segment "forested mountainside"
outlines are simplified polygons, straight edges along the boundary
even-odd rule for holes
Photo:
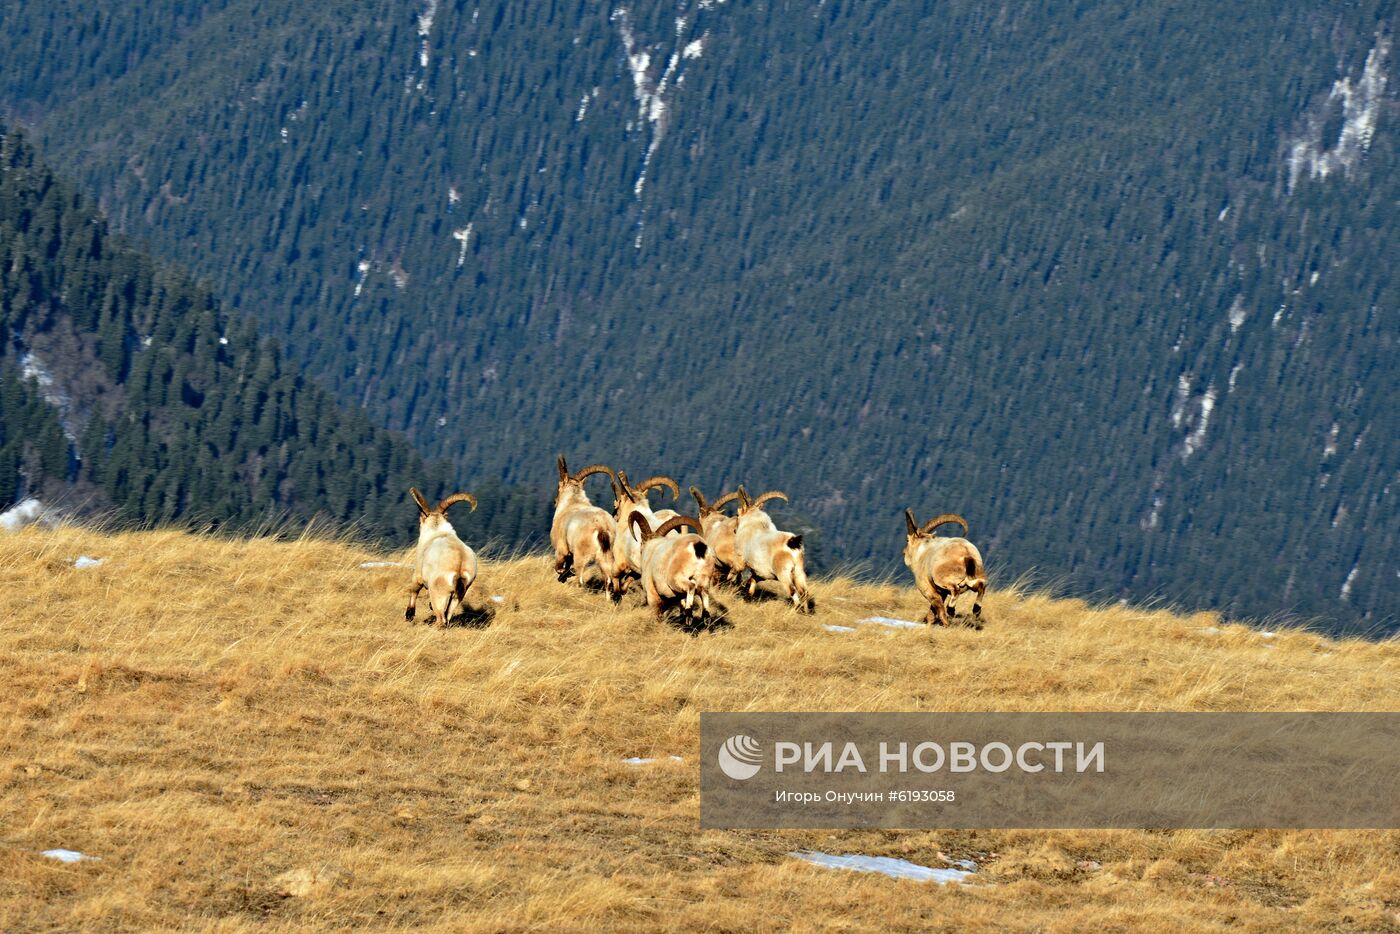
[[[139,12],[95,13],[77,4],[8,4],[0,16],[12,52],[0,66],[1,106],[33,127],[47,155],[86,184],[116,226],[198,272],[336,394],[469,475],[545,489],[557,450],[646,472],[664,469],[704,488],[783,486],[794,498],[787,520],[818,526],[823,560],[895,565],[903,510],[962,512],[1002,578],[1034,567],[1080,590],[1258,615],[1291,610],[1361,627],[1392,624],[1400,588],[1396,351],[1400,303],[1394,260],[1400,227],[1393,0],[1275,5],[1089,0],[1077,4],[698,0],[644,4],[235,0],[198,6],[154,0]]]
[[[258,340],[248,316],[227,314],[190,275],[151,260],[113,234],[80,195],[42,163],[24,137],[0,125],[0,510],[28,495],[64,502],[69,510],[103,513],[123,522],[184,521],[237,529],[321,516],[343,526],[354,522],[374,537],[405,539],[413,536],[415,510],[406,494],[410,483],[441,492],[452,481],[442,465],[428,465],[404,438],[374,426],[362,412],[343,413],[328,393],[283,359],[272,342]],[[492,483],[479,530],[497,531],[520,505],[518,496]]]

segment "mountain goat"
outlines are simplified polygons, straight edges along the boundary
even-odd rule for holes
[[[925,620],[930,624],[947,625],[951,616],[956,615],[954,604],[957,597],[967,591],[976,592],[976,598],[972,611],[976,627],[981,628],[981,612],[987,584],[982,557],[977,548],[965,538],[944,538],[934,535],[934,529],[945,523],[957,523],[967,534],[968,524],[962,517],[954,514],[942,514],[919,526],[911,509],[906,509],[906,542],[902,558],[913,574],[917,588],[931,606]]]
[[[414,581],[410,589],[404,619],[411,621],[415,619],[417,595],[426,587],[428,591],[429,607],[434,612],[438,626],[445,627],[452,614],[454,597],[460,612],[467,591],[477,577],[478,561],[474,551],[462,542],[446,517],[451,505],[466,501],[475,512],[478,502],[472,494],[463,492],[455,493],[441,500],[436,508],[431,508],[417,488],[410,488],[410,492],[420,511],[419,521],[420,525],[416,556]]]
[[[633,511],[629,520],[630,526],[638,531],[642,547],[640,573],[648,604],[660,615],[667,604],[678,601],[688,614],[704,617],[710,613],[710,590],[712,585],[714,565],[712,554],[705,540],[699,534],[689,533],[668,537],[669,532],[686,525],[696,529],[702,527],[695,517],[679,516],[672,518],[653,530],[642,514]]]
[[[615,505],[614,519],[615,523],[612,559],[612,576],[609,588],[614,600],[620,600],[633,577],[640,577],[642,541],[630,523],[630,516],[640,513],[647,521],[648,527],[658,527],[676,514],[668,509],[666,517],[651,511],[647,498],[648,491],[659,487],[670,489],[674,500],[679,497],[679,486],[672,478],[661,475],[649,478],[635,487],[631,486],[624,471],[618,470],[613,483]]]
[[[559,481],[554,503],[555,509],[550,536],[555,555],[555,570],[560,582],[566,581],[571,572],[576,575],[579,585],[583,587],[583,573],[590,564],[596,564],[603,578],[605,586],[609,586],[613,578],[612,563],[612,540],[615,528],[613,520],[607,511],[592,504],[584,488],[584,479],[596,473],[604,473],[614,478],[612,468],[602,464],[593,464],[574,474],[569,473],[564,456],[560,455],[557,462]]]
[[[765,492],[751,501],[741,486],[739,493],[741,503],[737,518],[735,538],[740,565],[750,573],[746,588],[750,597],[756,594],[759,581],[771,580],[778,583],[794,607],[802,611],[812,612],[814,608],[808,589],[804,558],[802,535],[777,529],[771,518],[761,507],[769,499],[787,500],[787,495],[777,490]]]
[[[724,506],[740,497],[740,490],[736,490],[720,497],[712,503],[707,502],[696,486],[690,486],[689,491],[696,502],[703,535],[713,554],[717,572],[723,579],[737,581],[737,568],[742,567],[736,544],[737,517],[729,516],[722,512]]]

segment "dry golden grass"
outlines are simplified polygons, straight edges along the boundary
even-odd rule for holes
[[[987,630],[826,632],[821,625],[876,613],[917,618],[923,608],[910,588],[836,581],[818,583],[816,618],[730,597],[735,628],[697,638],[552,580],[545,558],[486,564],[471,597],[505,596],[489,626],[438,631],[402,621],[407,568],[360,569],[362,560],[400,560],[340,542],[206,539],[173,532],[113,534],[67,529],[0,537],[0,789],[0,930],[412,927],[452,929],[1004,929],[1020,930],[1400,927],[1400,834],[1392,832],[701,831],[698,827],[698,713],[703,710],[1384,710],[1400,709],[1400,647],[1282,632],[1271,640],[1207,614],[1184,616],[997,591],[989,597]],[[941,867],[942,855],[977,859],[981,886],[945,887],[809,866],[786,855],[799,848],[893,856]],[[56,846],[98,855],[102,861],[65,865],[38,855]],[[99,568],[72,568],[80,553],[107,559]],[[656,756],[654,765],[625,765],[628,756]]]

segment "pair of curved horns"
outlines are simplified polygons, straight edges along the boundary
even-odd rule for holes
[[[680,493],[679,485],[673,478],[663,475],[653,476],[643,481],[635,487],[631,485],[624,470],[618,470],[615,476],[614,490],[615,494],[624,493],[631,499],[635,500],[644,497],[649,490],[659,487],[664,487],[672,493],[673,501],[679,499]]]
[[[906,508],[905,514],[907,531],[910,536],[918,534],[929,534],[937,527],[945,523],[955,523],[961,526],[964,536],[968,533],[969,527],[965,519],[958,515],[949,513],[940,515],[924,523],[922,527],[918,526],[911,509]]]
[[[471,511],[475,511],[478,505],[477,499],[471,494],[466,492],[455,493],[441,500],[436,509],[431,508],[425,499],[416,487],[410,487],[410,493],[423,514],[437,513],[445,514],[449,508],[459,502],[467,502],[471,507]]]
[[[751,499],[741,484],[736,492],[742,503],[744,509],[749,510],[760,508],[766,502],[773,499],[780,499],[786,503],[790,500],[784,492],[777,490],[766,491],[756,498]]]
[[[557,459],[557,465],[560,483],[569,480],[580,481],[595,473],[605,473],[611,478],[616,478],[612,468],[604,464],[593,464],[584,468],[576,474],[570,474],[564,457],[561,453]]]
[[[673,501],[678,500],[680,496],[680,489],[677,481],[667,475],[657,475],[644,480],[634,488],[634,492],[645,494],[650,490],[660,487],[665,489],[672,493]]]
[[[723,495],[711,504],[711,508],[717,511],[722,509],[726,505],[739,499],[739,490],[735,490]]]
[[[702,515],[721,511],[724,506],[740,498],[740,490],[735,490],[723,495],[712,503],[707,503],[703,496],[697,487],[691,485],[689,492],[695,500]]]
[[[642,543],[665,535],[671,531],[688,525],[699,532],[702,528],[698,518],[680,515],[670,518],[656,529],[652,530],[644,516],[639,512],[634,511],[629,518],[629,524],[640,532]]]

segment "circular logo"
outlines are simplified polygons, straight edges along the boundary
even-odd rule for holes
[[[751,778],[759,772],[761,747],[757,741],[746,735],[740,734],[731,737],[725,741],[718,754],[718,763],[723,773],[731,779],[744,780]]]

